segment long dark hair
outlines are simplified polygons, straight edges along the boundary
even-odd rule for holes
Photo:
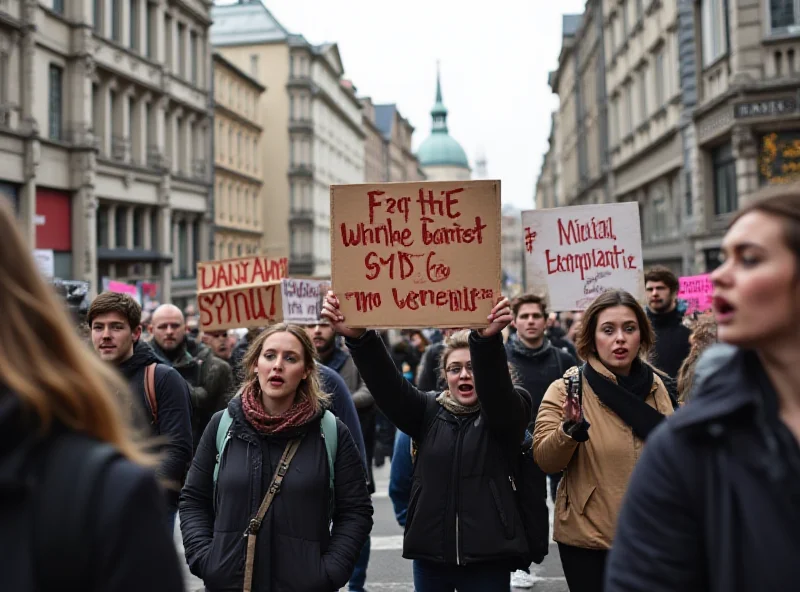
[[[609,290],[599,295],[584,312],[581,328],[576,337],[575,345],[580,358],[586,360],[592,355],[596,355],[595,334],[600,313],[609,308],[620,306],[625,306],[632,310],[636,316],[640,332],[640,340],[639,357],[645,360],[655,342],[655,335],[652,327],[643,308],[631,294],[624,290]]]

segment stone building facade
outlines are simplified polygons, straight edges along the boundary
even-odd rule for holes
[[[360,99],[363,109],[364,128],[367,135],[365,142],[365,182],[411,182],[424,179],[418,159],[412,151],[412,139],[414,128],[400,113],[395,104],[381,104],[375,105],[369,97]]]
[[[682,99],[679,66],[678,21],[678,2],[662,2],[658,0],[605,0],[607,15],[605,19],[606,35],[606,75],[608,83],[611,166],[613,174],[613,202],[636,201],[640,207],[644,262],[649,265],[662,264],[681,274],[684,266],[683,226],[683,145],[680,130]]]
[[[800,179],[800,8],[793,0],[702,0],[693,3],[694,17],[697,104],[693,114],[696,141],[694,185],[691,205],[693,265],[695,271],[709,271],[718,265],[720,240],[732,215],[762,186]]]
[[[263,127],[257,122],[261,98],[266,88],[253,77],[235,66],[218,53],[213,53],[215,122],[214,152],[215,156],[214,195],[214,259],[222,259],[260,254],[264,237],[263,219],[265,214],[263,200],[261,167],[264,163],[261,155]]]
[[[312,45],[302,36],[288,32],[259,0],[243,0],[236,4],[214,5],[212,12],[214,23],[211,33],[215,49],[238,68],[255,74],[256,78],[269,89],[261,101],[258,118],[266,138],[262,152],[264,223],[264,249],[267,254],[289,256],[291,273],[297,275],[329,276],[330,272],[330,209],[329,186],[333,184],[359,183],[364,181],[366,131],[363,126],[361,105],[350,85],[342,83],[344,70],[337,44]]]
[[[56,276],[90,281],[93,295],[107,279],[156,283],[162,300],[186,301],[194,296],[196,262],[208,256],[210,244],[210,135],[211,131],[209,17],[210,2],[202,0],[86,0],[60,1],[6,0],[0,7],[0,190],[13,203],[32,248],[53,250]]]
[[[637,201],[640,205],[645,263],[664,264],[683,274],[706,273],[718,266],[720,242],[731,219],[748,198],[765,185],[800,180],[800,5],[797,0],[676,0],[602,0],[608,114],[609,201]],[[589,0],[579,26],[570,14],[564,17],[564,40],[558,68],[550,77],[561,103],[557,117],[559,131],[551,143],[537,186],[538,203],[552,203],[554,171],[561,165],[564,205],[593,201],[582,192],[580,139],[590,135],[579,132],[577,68],[568,56],[581,53],[582,32],[601,2]]]

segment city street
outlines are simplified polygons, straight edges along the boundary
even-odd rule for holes
[[[371,592],[413,592],[411,562],[402,558],[402,529],[395,520],[391,502],[388,496],[389,465],[374,470],[377,491],[373,498],[375,511],[372,535],[372,550],[368,572],[366,589]],[[532,572],[537,579],[533,588],[535,592],[568,592],[555,544],[551,543],[549,554],[541,566],[532,565]],[[202,581],[192,576],[186,567],[187,592],[200,592],[204,590]],[[183,552],[179,534],[176,528],[175,543],[182,558]]]

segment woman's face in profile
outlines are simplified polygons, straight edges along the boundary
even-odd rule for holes
[[[798,278],[798,261],[785,242],[785,228],[779,217],[755,211],[745,215],[734,224],[724,238],[722,248],[724,261],[711,277],[714,287],[713,309],[718,323],[718,340],[741,347],[756,348],[779,342],[783,336],[796,338],[800,321],[800,282]]]

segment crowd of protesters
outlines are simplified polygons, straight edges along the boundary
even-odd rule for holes
[[[713,310],[688,314],[674,273],[663,266],[645,270],[645,305],[623,289],[603,292],[584,310],[553,313],[541,296],[498,297],[482,329],[363,330],[350,327],[333,292],[326,294],[320,320],[309,326],[282,324],[239,331],[202,331],[195,310],[164,303],[142,308],[131,296],[104,291],[79,311],[85,328],[79,332],[52,287],[41,277],[7,206],[0,203],[0,307],[7,315],[0,331],[0,537],[2,576],[9,590],[182,591],[181,560],[211,591],[365,591],[370,557],[375,467],[391,462],[389,493],[404,533],[403,556],[411,561],[416,592],[504,591],[534,586],[531,564],[542,563],[553,538],[571,592],[793,590],[800,510],[800,195],[791,185],[739,211],[724,238],[720,266],[712,272]],[[178,558],[171,538],[178,522],[186,556]],[[548,520],[548,496],[553,502],[553,533]]]

